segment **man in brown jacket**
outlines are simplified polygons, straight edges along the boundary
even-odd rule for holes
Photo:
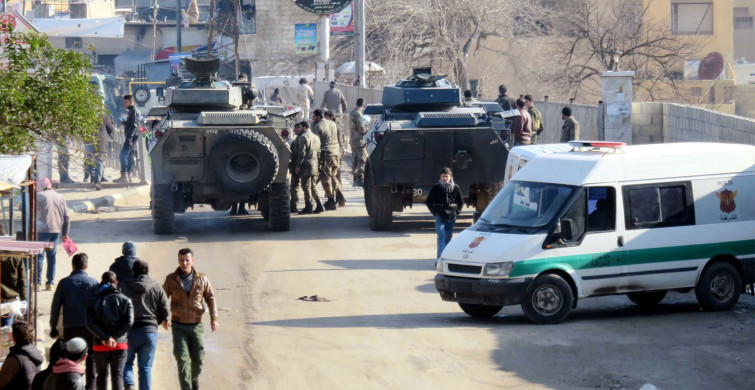
[[[178,269],[166,277],[163,288],[170,300],[171,324],[164,323],[164,327],[172,326],[173,342],[173,351],[177,362],[180,386],[182,390],[195,390],[199,389],[198,379],[201,372],[204,357],[202,316],[205,311],[203,300],[208,304],[211,320],[211,329],[214,333],[218,328],[218,317],[214,294],[208,278],[193,268],[193,252],[188,247],[178,251]]]

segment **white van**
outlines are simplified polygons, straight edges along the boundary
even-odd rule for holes
[[[630,146],[608,142],[572,141],[573,151],[540,155],[530,161],[499,193],[474,225],[461,233],[448,244],[437,263],[436,287],[443,300],[458,302],[464,312],[474,317],[491,317],[506,305],[521,304],[526,317],[536,323],[558,323],[567,316],[579,298],[626,293],[631,301],[641,305],[654,305],[662,300],[668,290],[687,291],[694,289],[700,306],[706,310],[727,310],[737,302],[746,285],[755,280],[755,147],[748,145],[705,143],[685,143]]]
[[[573,147],[567,143],[561,143],[557,144],[541,144],[518,146],[512,148],[509,152],[506,165],[506,174],[504,178],[504,185],[522,168],[531,160],[537,156],[542,154],[551,153],[564,152],[573,149]]]

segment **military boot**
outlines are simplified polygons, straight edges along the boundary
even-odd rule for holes
[[[362,177],[358,177],[354,179],[353,184],[354,187],[364,187],[364,180]]]
[[[318,214],[323,212],[325,210],[320,200],[319,199],[315,202],[317,203],[315,210],[313,212],[314,214]]]
[[[345,197],[341,191],[337,191],[336,194],[336,200],[339,207],[344,207],[346,203]]]
[[[241,215],[247,215],[249,214],[246,208],[246,207],[245,203],[239,203],[238,210],[238,214]]]
[[[324,205],[324,209],[329,211],[336,210],[336,203],[334,198],[332,197],[330,198],[328,198],[328,199]]]
[[[296,203],[293,203],[293,201],[290,205],[290,212],[291,214],[295,214],[299,212],[298,211]]]
[[[311,203],[307,203],[303,209],[298,212],[299,215],[309,214],[313,214],[313,207]]]

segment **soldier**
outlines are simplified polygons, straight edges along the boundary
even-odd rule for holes
[[[304,138],[300,136],[302,129],[302,123],[296,123],[293,130],[296,137],[290,146],[291,148],[291,158],[289,164],[289,171],[291,176],[290,183],[290,210],[291,214],[298,213],[297,205],[298,201],[298,190],[300,186],[300,178],[296,171],[296,162],[298,159],[298,143]]]
[[[320,179],[326,196],[328,199],[325,205],[325,210],[336,210],[335,192],[341,190],[337,180],[337,172],[340,165],[340,150],[338,144],[338,140],[337,127],[335,122],[325,119],[324,114],[322,109],[318,109],[313,112],[313,133],[319,136],[322,151],[319,162],[322,175]]]
[[[536,144],[543,130],[542,118],[542,114],[534,105],[533,99],[531,95],[525,95],[524,98],[526,108],[531,117],[532,121],[532,131],[533,131],[531,143]]]
[[[333,111],[338,121],[340,120],[347,109],[347,103],[344,95],[336,86],[335,80],[329,83],[330,89],[324,93],[321,108]]]
[[[511,98],[508,95],[507,87],[505,85],[501,85],[498,87],[499,91],[499,96],[495,101],[505,110],[511,110],[515,109],[515,101]]]
[[[320,145],[320,139],[309,129],[309,125],[305,122],[301,122],[301,130],[296,148],[296,153],[297,159],[294,165],[294,171],[300,178],[305,201],[305,208],[298,212],[301,214],[306,214],[319,213],[325,210],[317,194],[315,183],[317,176],[319,163]],[[313,211],[313,197],[317,206]]]
[[[352,155],[352,171],[354,179],[353,184],[354,187],[364,187],[364,172],[367,159],[366,143],[364,137],[367,131],[367,128],[363,121],[364,103],[364,98],[358,98],[356,102],[356,106],[350,113],[350,123],[351,131],[350,144]]]
[[[562,112],[562,118],[564,121],[562,128],[561,138],[560,142],[564,143],[568,142],[572,140],[578,140],[579,138],[580,125],[572,116],[572,112],[570,107],[563,107]]]
[[[336,123],[338,137],[339,151],[339,162],[335,178],[337,182],[337,188],[335,191],[336,201],[339,207],[344,207],[346,203],[345,198],[341,190],[343,186],[341,178],[341,163],[345,154],[345,133],[341,124],[337,122],[333,112],[329,110],[325,112],[325,118]]]

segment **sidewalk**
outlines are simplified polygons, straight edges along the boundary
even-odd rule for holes
[[[92,183],[87,182],[83,182],[84,174],[79,170],[71,170],[70,177],[76,182],[72,184],[60,184],[57,172],[54,172],[53,183],[57,192],[59,192],[66,200],[69,212],[82,213],[94,211],[102,207],[113,207],[125,199],[143,195],[148,195],[150,190],[150,186],[148,182],[142,183],[135,182],[131,183],[114,183],[111,181],[119,176],[119,172],[111,169],[106,169],[106,176],[110,180],[102,184],[102,190],[98,191],[94,189]]]

